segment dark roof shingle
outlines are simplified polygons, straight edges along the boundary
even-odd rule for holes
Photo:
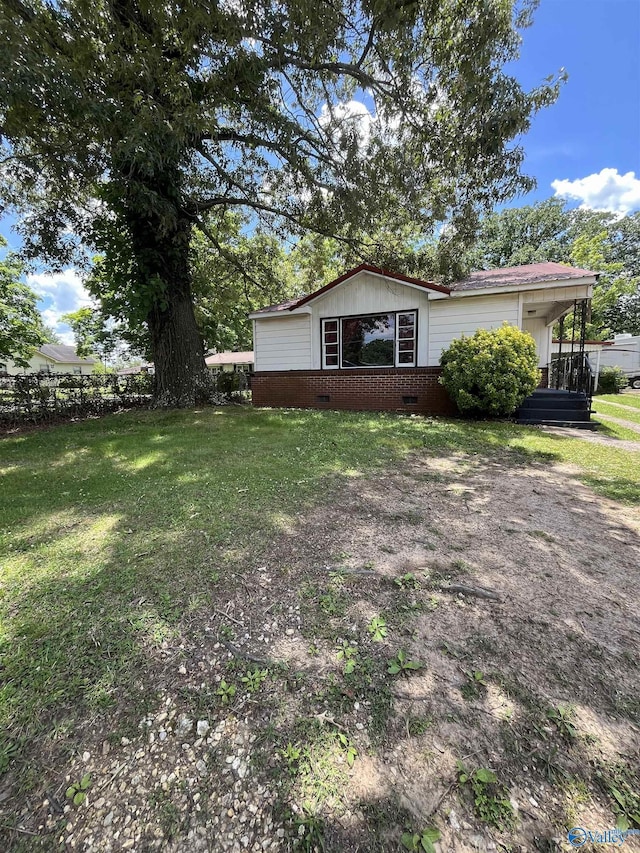
[[[545,262],[533,264],[485,270],[473,272],[465,279],[451,285],[451,291],[459,291],[530,284],[547,281],[587,277],[597,275],[597,273],[555,262]]]

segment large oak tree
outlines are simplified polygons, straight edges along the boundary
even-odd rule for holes
[[[0,7],[0,131],[3,142],[2,184],[5,204],[20,211],[26,254],[59,265],[101,251],[111,286],[119,289],[130,320],[148,324],[156,370],[156,396],[161,405],[190,405],[208,392],[201,343],[193,309],[190,252],[194,228],[216,245],[218,221],[230,210],[241,210],[264,228],[335,235],[348,242],[375,228],[380,212],[433,233],[446,223],[436,260],[440,273],[451,272],[481,213],[532,185],[521,173],[523,153],[518,141],[536,110],[556,100],[559,81],[550,79],[526,93],[505,67],[518,56],[521,29],[529,23],[532,2],[517,10],[513,0],[222,0],[2,0]],[[353,99],[372,103],[372,120]]]

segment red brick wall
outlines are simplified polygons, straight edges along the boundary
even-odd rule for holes
[[[548,368],[546,367],[540,369],[541,377],[540,381],[538,385],[539,388],[548,388]]]
[[[252,377],[252,403],[258,406],[358,410],[412,412],[426,415],[437,414],[456,414],[456,409],[443,386],[438,381],[442,371],[440,367],[404,368],[353,369],[346,371],[312,370],[257,372]],[[415,397],[417,402],[405,402],[402,397]],[[318,399],[327,396],[328,400]]]

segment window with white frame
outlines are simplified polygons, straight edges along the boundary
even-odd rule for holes
[[[417,311],[408,311],[339,318],[322,319],[322,367],[326,369],[340,369],[379,367],[412,367],[416,365]]]

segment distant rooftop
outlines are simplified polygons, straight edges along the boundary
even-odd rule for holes
[[[73,346],[54,344],[45,344],[39,348],[39,352],[43,355],[57,362],[64,363],[87,364],[96,364],[95,359],[89,358],[81,358],[76,354],[76,350]]]
[[[211,354],[205,358],[206,365],[210,367],[227,364],[254,364],[254,355],[253,351],[237,352],[227,352]]]

